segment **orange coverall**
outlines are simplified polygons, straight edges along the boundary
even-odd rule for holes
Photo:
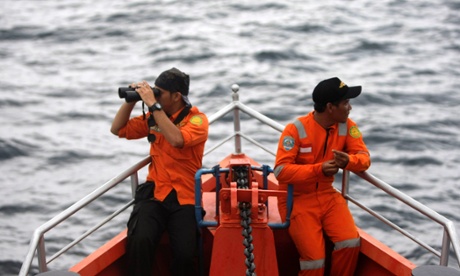
[[[305,116],[299,118],[293,123],[287,125],[284,130],[279,141],[274,171],[280,185],[280,189],[287,189],[287,184],[294,184],[294,201],[289,232],[295,244],[300,255],[300,270],[299,275],[324,275],[325,254],[325,243],[323,233],[325,233],[334,244],[334,249],[332,254],[331,275],[353,275],[359,254],[360,240],[353,218],[343,197],[332,185],[335,176],[325,176],[322,171],[322,162],[333,159],[333,149],[349,153],[349,162],[345,169],[352,171],[365,171],[370,165],[370,156],[357,126],[350,118],[346,123],[333,125],[327,130],[320,126],[313,118],[313,111]],[[286,199],[279,198],[279,206],[280,214],[286,214]]]

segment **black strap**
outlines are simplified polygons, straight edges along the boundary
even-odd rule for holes
[[[190,105],[186,105],[182,111],[181,111],[177,117],[173,122],[174,125],[176,125],[180,123],[189,113],[191,109],[192,106]],[[148,127],[150,132],[150,128],[156,125],[158,125],[157,124],[154,118],[153,113],[151,113],[148,119]],[[148,137],[148,141],[151,143],[155,141],[156,137],[154,134],[149,133],[147,139]]]

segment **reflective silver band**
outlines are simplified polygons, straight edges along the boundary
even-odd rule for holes
[[[307,137],[307,134],[303,125],[300,121],[301,120],[296,120],[292,123],[296,126],[298,132],[299,138],[302,139]]]
[[[325,259],[322,259],[318,260],[309,260],[311,261],[304,260],[300,260],[300,270],[313,270],[323,268],[325,263]]]
[[[275,167],[274,172],[275,177],[279,177],[278,176],[282,170],[284,166],[283,165]]]
[[[339,123],[338,127],[339,129],[339,136],[346,136],[347,134],[347,123]]]
[[[337,250],[345,248],[350,248],[359,247],[360,245],[360,239],[358,236],[358,238],[346,240],[339,242],[335,243],[334,251],[335,250]]]

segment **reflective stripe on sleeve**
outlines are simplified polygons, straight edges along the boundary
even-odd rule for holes
[[[358,238],[346,240],[339,242],[335,243],[334,251],[335,250],[337,250],[345,248],[350,248],[359,247],[360,245],[360,239],[358,236]]]
[[[282,170],[284,166],[283,165],[275,167],[274,172],[275,177],[279,177],[278,176]]]
[[[299,138],[302,139],[307,137],[307,134],[305,129],[303,125],[300,121],[301,120],[296,120],[292,123],[296,126],[298,132]]]
[[[322,259],[318,260],[300,260],[300,270],[314,270],[318,269],[323,268],[325,263],[325,259]]]

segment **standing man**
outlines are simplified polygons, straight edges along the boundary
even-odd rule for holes
[[[150,143],[150,149],[151,163],[149,167],[146,183],[140,185],[136,193],[135,204],[128,223],[127,251],[129,275],[143,276],[152,274],[152,266],[156,249],[163,233],[167,230],[173,255],[171,270],[171,275],[193,275],[196,252],[196,243],[197,229],[194,206],[194,178],[196,171],[202,167],[202,159],[205,145],[208,135],[208,119],[197,107],[192,107],[188,99],[189,87],[189,76],[175,68],[160,73],[156,81],[153,90],[146,81],[131,84],[149,110],[147,115],[130,118],[135,102],[124,102],[113,120],[111,132],[121,138],[136,139],[147,137]]]
[[[295,244],[300,255],[300,270],[299,275],[324,275],[324,269],[326,253],[323,233],[334,243],[330,275],[351,276],[355,272],[360,246],[360,238],[352,216],[345,200],[342,196],[332,185],[335,175],[339,169],[344,169],[357,172],[368,170],[370,163],[370,156],[361,134],[355,122],[348,118],[349,113],[352,108],[349,99],[357,97],[361,92],[361,86],[349,87],[336,77],[321,81],[315,88],[312,95],[314,103],[314,110],[305,116],[301,117],[286,126],[279,141],[274,171],[280,185],[280,189],[286,189],[288,184],[292,184],[294,188],[294,201],[289,232]],[[286,205],[285,200],[279,200],[280,213],[285,215]]]

